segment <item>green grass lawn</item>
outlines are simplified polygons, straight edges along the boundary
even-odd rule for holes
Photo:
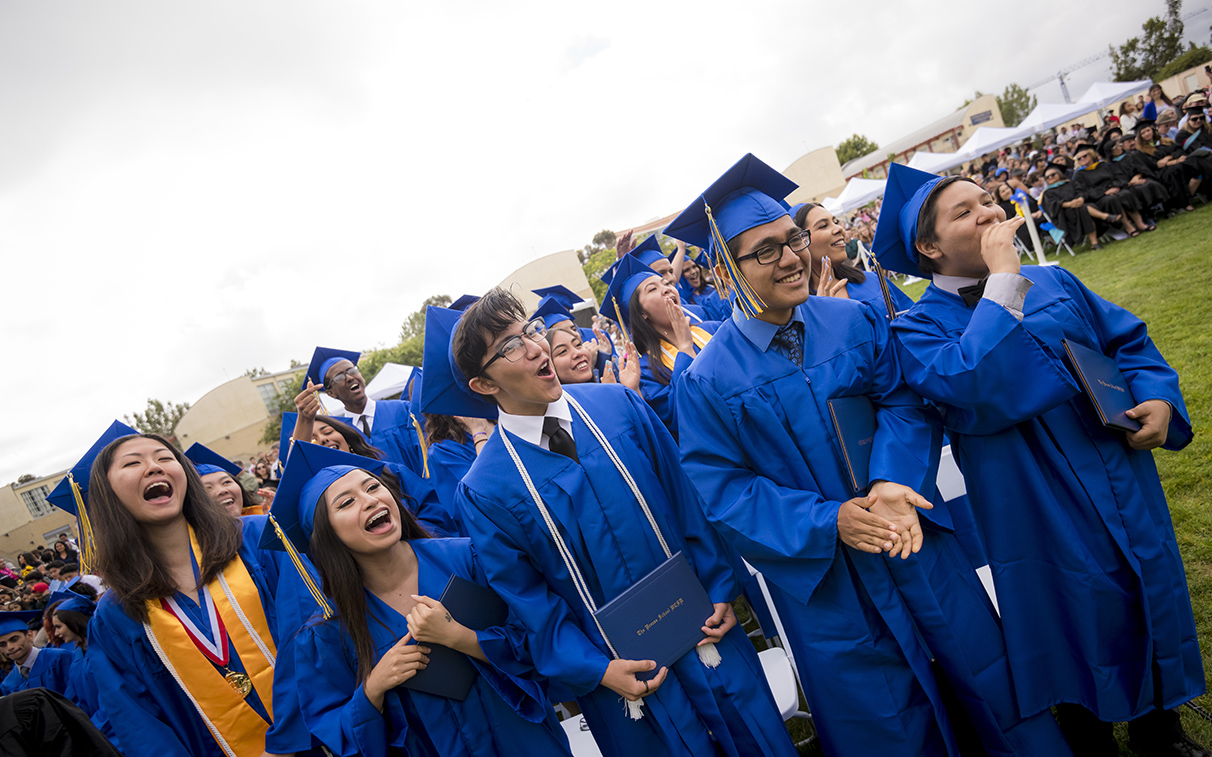
[[[1212,425],[1212,242],[1212,205],[1203,205],[1194,211],[1160,223],[1157,231],[1105,246],[1101,251],[1085,251],[1074,257],[1062,252],[1059,263],[1079,277],[1092,291],[1136,314],[1147,323],[1150,335],[1171,365],[1178,371],[1196,439],[1182,452],[1156,451],[1155,458],[1167,496],[1184,562],[1207,675],[1212,668],[1212,494],[1204,488],[1212,485],[1212,438],[1207,431]],[[1212,746],[1212,726],[1186,707],[1182,708],[1184,724],[1190,734],[1206,746]],[[925,290],[926,282],[918,282],[901,288],[916,299]],[[1126,748],[1126,726],[1117,726],[1122,755],[1135,754]],[[1196,702],[1212,711],[1212,697],[1204,696]]]

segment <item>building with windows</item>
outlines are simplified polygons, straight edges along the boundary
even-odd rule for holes
[[[206,393],[191,406],[174,428],[174,433],[183,450],[198,441],[227,458],[240,460],[246,464],[253,455],[269,447],[260,441],[265,428],[277,411],[280,399],[289,396],[296,381],[306,370],[306,366],[299,366],[288,370],[254,378],[242,376],[222,384]]]
[[[64,532],[77,539],[77,528],[74,516],[58,509],[48,502],[47,497],[68,471],[62,471],[54,474],[0,487],[0,529],[0,557],[15,563],[18,553],[31,550],[38,545],[50,545]]]

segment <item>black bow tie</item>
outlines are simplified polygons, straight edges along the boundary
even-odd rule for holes
[[[974,307],[982,297],[986,287],[987,278],[983,278],[976,284],[958,288],[957,293],[968,307]]]

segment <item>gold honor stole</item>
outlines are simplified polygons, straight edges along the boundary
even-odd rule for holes
[[[661,347],[661,358],[662,362],[668,370],[673,371],[678,350],[671,344],[662,340]],[[692,337],[696,348],[696,352],[700,350],[710,341],[711,337],[710,333],[697,326],[691,326]]]
[[[193,704],[224,753],[232,757],[257,757],[264,752],[267,723],[246,701],[247,689],[241,694],[232,681],[216,668],[195,644],[180,621],[162,607],[159,600],[147,601],[149,620],[144,625],[148,639],[162,662]],[[276,647],[271,635],[257,588],[242,559],[237,555],[208,586],[216,611],[260,698],[271,718],[273,712],[272,689]],[[191,550],[200,565],[199,549],[194,530],[189,527]]]

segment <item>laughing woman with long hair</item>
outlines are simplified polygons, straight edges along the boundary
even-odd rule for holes
[[[301,581],[283,553],[258,547],[267,522],[265,515],[234,519],[208,495],[193,466],[163,436],[141,434],[116,422],[89,452],[82,464],[92,458],[90,484],[77,504],[86,510],[96,544],[96,569],[109,586],[89,624],[87,660],[104,700],[111,724],[127,757],[236,755],[254,757],[269,753],[295,753],[311,748],[311,740],[298,717],[293,691],[274,691],[275,653],[317,605],[308,602]]]
[[[332,606],[320,612],[301,630],[294,645],[294,666],[304,719],[312,733],[337,755],[429,755],[451,757],[464,755],[545,757],[569,755],[566,738],[537,682],[511,676],[486,661],[481,643],[513,646],[500,628],[474,632],[454,619],[438,599],[454,575],[474,583],[484,583],[468,539],[432,539],[378,477],[382,463],[303,443],[293,452],[272,510],[294,547],[311,555]],[[405,686],[428,666],[435,643],[462,654],[467,660],[443,660],[446,665],[471,664],[470,688],[463,699]],[[439,673],[449,678],[451,667]]]

